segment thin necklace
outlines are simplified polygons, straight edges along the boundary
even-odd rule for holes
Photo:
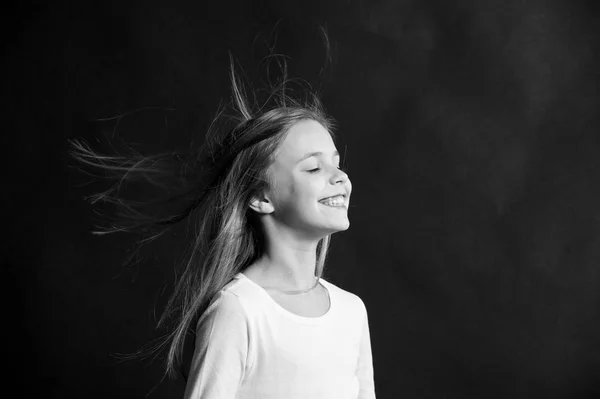
[[[281,293],[288,295],[297,295],[306,293],[314,289],[318,286],[319,282],[319,278],[316,278],[315,284],[311,287],[305,290],[291,290],[287,291],[276,289],[275,290]]]

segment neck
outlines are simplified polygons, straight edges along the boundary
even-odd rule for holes
[[[280,236],[275,239],[267,239],[265,250],[262,256],[256,261],[254,265],[266,288],[272,288],[285,291],[300,291],[312,288],[315,284],[316,252],[318,240],[301,241],[286,239],[285,236]]]

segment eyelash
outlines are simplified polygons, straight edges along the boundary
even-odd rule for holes
[[[315,173],[321,170],[321,168],[317,168],[313,169],[307,171],[310,173]],[[344,167],[338,167],[338,170],[340,170],[344,172],[346,172],[346,168]]]

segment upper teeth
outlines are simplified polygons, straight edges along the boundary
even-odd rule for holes
[[[323,203],[326,205],[340,205],[344,204],[344,197],[341,195],[336,195],[338,196],[330,197],[321,201]]]

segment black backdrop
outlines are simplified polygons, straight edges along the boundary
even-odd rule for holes
[[[260,42],[270,37],[277,22],[277,50],[290,56],[291,75],[323,84],[325,106],[339,122],[340,143],[354,186],[350,230],[334,236],[326,276],[334,283],[362,297],[369,311],[378,398],[600,398],[600,219],[598,81],[599,68],[600,10],[596,1],[525,1],[507,0],[432,1],[237,1],[152,1],[54,2],[46,6],[19,3],[21,8],[5,13],[4,135],[6,157],[3,212],[9,238],[4,240],[4,344],[7,382],[26,397],[95,398],[141,398],[153,389],[150,398],[177,398],[183,394],[181,382],[158,382],[162,373],[158,363],[117,361],[115,354],[131,352],[160,335],[152,329],[173,281],[171,268],[183,248],[181,234],[160,240],[137,269],[119,266],[134,244],[134,236],[90,236],[95,214],[82,197],[107,186],[69,167],[66,138],[84,137],[102,151],[115,121],[94,121],[130,112],[120,120],[119,136],[146,152],[177,148],[202,135],[220,101],[228,99],[227,50],[231,50],[251,79],[259,76]],[[326,26],[332,45],[332,67],[321,71],[326,57],[318,26]]]

